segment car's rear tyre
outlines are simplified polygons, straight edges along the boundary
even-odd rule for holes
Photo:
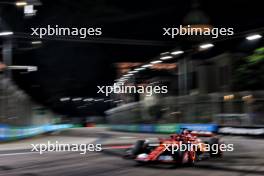
[[[144,149],[145,140],[140,140],[136,141],[136,142],[133,147],[126,151],[126,152],[123,157],[123,158],[128,159],[134,159],[138,154],[143,153]]]
[[[175,156],[174,154],[175,160],[176,160],[180,162],[180,164],[182,164],[186,166],[194,166],[196,158],[196,156],[195,151],[192,155],[191,152],[187,151],[179,151]],[[193,155],[195,156],[192,156]]]
[[[222,157],[223,153],[220,149],[220,145],[221,145],[219,141],[219,138],[211,138],[208,142],[208,143],[210,146],[210,152],[209,150],[210,157],[211,157],[215,158]],[[217,145],[217,150],[215,151],[211,150],[214,148],[211,146],[216,145]]]
[[[186,166],[194,166],[195,162],[195,159],[193,159],[190,152],[186,151],[185,150],[183,157],[183,162],[182,163]]]

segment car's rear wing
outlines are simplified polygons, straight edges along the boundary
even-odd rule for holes
[[[203,137],[210,137],[215,136],[215,133],[209,131],[195,130],[190,130],[187,128],[181,128],[181,134],[183,134],[185,130],[189,131],[190,134],[194,136]]]

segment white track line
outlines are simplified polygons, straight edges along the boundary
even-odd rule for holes
[[[4,154],[0,154],[0,158],[2,156],[9,156],[22,155],[31,154],[40,153],[38,152],[23,152],[21,153],[10,153]]]

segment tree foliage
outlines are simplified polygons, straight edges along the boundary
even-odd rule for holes
[[[264,89],[264,47],[263,47],[256,49],[253,53],[253,54],[243,58],[235,62],[235,67],[233,77],[233,85],[235,89],[236,90],[240,91],[249,90],[257,90]]]

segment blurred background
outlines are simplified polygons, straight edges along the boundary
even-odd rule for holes
[[[1,154],[8,157],[12,148],[7,142],[13,141],[13,153],[24,153],[25,146],[22,139],[65,129],[62,135],[52,136],[52,140],[63,140],[67,142],[101,138],[114,139],[111,143],[122,143],[122,139],[131,137],[130,142],[149,133],[178,133],[179,125],[198,130],[207,130],[224,134],[237,134],[239,139],[226,137],[226,141],[236,142],[239,152],[227,157],[223,162],[225,166],[232,163],[232,159],[242,155],[236,163],[243,162],[233,168],[223,169],[223,164],[216,174],[250,174],[263,175],[263,157],[255,155],[244,155],[248,151],[261,152],[262,138],[247,141],[248,136],[264,136],[264,42],[262,37],[264,32],[264,22],[263,7],[260,1],[237,1],[233,0],[211,1],[189,0],[182,1],[168,0],[159,1],[83,0],[76,1],[64,0],[51,1],[45,0],[25,0],[21,1],[3,0],[0,4],[0,139]],[[94,28],[102,28],[102,36],[82,38],[74,36],[45,36],[41,39],[31,35],[31,28],[46,27],[49,25],[57,25],[61,27]],[[235,35],[214,37],[210,36],[177,36],[173,38],[163,35],[163,28],[179,27],[190,25],[194,28],[233,28]],[[121,83],[127,86],[168,86],[168,93],[149,96],[137,93],[133,94],[126,93],[106,95],[98,92],[98,86],[110,86],[116,83]],[[87,172],[95,174],[100,168],[83,165],[81,170],[64,173],[58,171],[59,166],[65,165],[55,161],[54,166],[58,175],[87,175]],[[17,156],[11,154],[9,159],[0,162],[0,174],[18,174],[19,170],[11,171]],[[107,173],[125,175],[143,171],[146,175],[155,174],[152,167],[144,170],[129,168],[130,171]],[[249,171],[241,169],[250,159],[254,161]],[[188,172],[188,167],[181,172],[188,175],[195,175],[195,171]],[[25,163],[33,158],[21,158],[20,163]],[[209,161],[203,168],[212,169]],[[256,149],[248,147],[251,143],[255,144]],[[44,158],[50,160],[60,156],[55,156]],[[127,130],[138,134],[126,134]],[[120,164],[120,159],[112,159]],[[207,169],[198,173],[208,173]],[[77,127],[96,127],[90,129]],[[75,156],[74,163],[80,159]],[[109,132],[109,129],[121,132]],[[112,166],[103,166],[108,170]],[[163,172],[170,174],[175,173],[170,171]],[[27,167],[22,173],[27,174]],[[39,165],[45,169],[49,166]],[[44,136],[43,141],[48,140]],[[29,164],[29,168],[35,164]]]
[[[59,121],[77,121],[84,124],[89,117],[101,123],[131,123],[142,122],[147,123],[156,122],[160,123],[185,122],[206,123],[211,122],[253,125],[262,124],[263,108],[263,57],[264,52],[262,36],[263,17],[258,3],[228,1],[228,4],[223,2],[217,2],[217,6],[212,2],[189,1],[183,2],[166,1],[162,2],[142,3],[135,1],[128,2],[82,1],[75,3],[68,1],[49,2],[50,1],[13,1],[1,2],[1,21],[2,63],[6,65],[35,66],[37,71],[28,70],[24,67],[19,70],[3,69],[1,76],[1,122],[13,125],[29,125],[51,123],[55,123]],[[49,25],[58,25],[62,27],[102,27],[103,35],[99,37],[81,39],[77,37],[57,36],[47,36],[41,40],[36,36],[29,35],[32,27],[45,27]],[[168,93],[155,95],[150,97],[140,94],[113,94],[108,97],[97,93],[97,86],[108,86],[123,79],[124,85],[168,86]],[[222,28],[233,28],[234,36],[220,36],[214,40],[211,36],[178,36],[174,39],[164,35],[163,27],[179,27],[179,25],[189,25],[193,27]],[[215,46],[200,50],[198,46],[204,43],[211,43]],[[137,71],[142,65],[156,63],[144,70]],[[251,35],[261,36],[251,40],[245,38]],[[25,11],[26,7],[32,7],[33,11]],[[129,72],[135,72],[129,76],[125,75]],[[184,52],[178,54],[172,53],[176,51]],[[161,58],[168,56],[168,60]]]

